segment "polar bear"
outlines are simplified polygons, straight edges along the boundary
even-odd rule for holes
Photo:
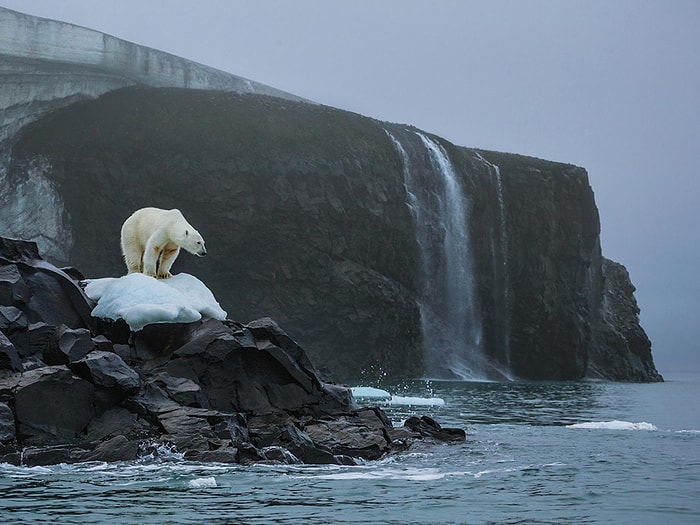
[[[198,256],[206,255],[205,243],[201,235],[187,221],[178,209],[167,210],[151,207],[136,210],[124,223],[121,229],[121,243],[122,253],[129,273],[141,273],[161,279],[172,278],[170,270],[181,248]]]

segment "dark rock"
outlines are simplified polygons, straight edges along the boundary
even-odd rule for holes
[[[13,306],[4,306],[0,305],[0,332],[7,334],[11,334],[17,331],[25,331],[29,324],[25,314],[19,309]]]
[[[280,446],[269,446],[271,447],[266,447],[260,451],[263,457],[269,462],[284,464],[296,464],[301,463],[300,459],[291,452],[285,448]],[[317,462],[309,462],[313,464]]]
[[[84,328],[76,329],[71,329],[65,326],[59,326],[53,334],[54,340],[49,344],[44,345],[42,354],[42,358],[45,363],[49,365],[66,365],[80,360],[96,348],[96,344],[92,339],[90,330]]]
[[[269,411],[281,410],[314,413],[338,412],[347,409],[352,404],[352,398],[345,389],[345,394],[340,393],[340,387],[324,389],[308,359],[298,345],[272,321],[257,322],[251,330],[252,337],[245,334],[243,330],[235,330],[218,321],[208,320],[199,324],[193,323],[189,341],[173,353],[174,360],[169,363],[167,368],[169,375],[189,379],[199,385],[211,408],[224,411],[263,413]],[[289,352],[278,346],[275,342],[285,346]]]
[[[93,351],[78,361],[71,364],[70,367],[75,373],[88,380],[97,386],[107,388],[117,388],[126,393],[135,392],[141,385],[141,381],[137,372],[132,369],[115,353],[99,351]]]
[[[7,442],[14,441],[16,437],[15,418],[12,410],[6,403],[0,403],[0,442]]]
[[[635,290],[625,266],[603,258],[603,287],[599,322],[593,335],[595,343],[590,351],[587,375],[593,378],[601,378],[622,381],[662,381],[663,379],[655,368],[651,353],[651,343],[639,322],[639,309],[634,296]]]
[[[41,358],[44,353],[52,353],[55,343],[55,333],[58,328],[54,325],[41,322],[36,322],[29,325],[26,331],[15,332],[10,337],[22,358],[36,357]]]
[[[239,463],[239,453],[238,449],[231,447],[222,447],[215,450],[188,450],[183,457],[188,460],[203,462],[230,463]]]
[[[23,367],[18,353],[15,347],[9,339],[0,331],[0,369],[9,369],[17,371],[22,371]]]
[[[139,449],[139,443],[128,440],[124,435],[118,435],[114,437],[98,444],[94,450],[84,453],[78,457],[78,461],[84,462],[93,461],[114,462],[136,460]]]
[[[194,381],[185,377],[173,377],[167,374],[162,374],[158,376],[158,383],[168,394],[172,399],[181,404],[187,406],[204,408],[208,408],[208,402],[199,385]]]
[[[85,451],[71,446],[44,446],[40,447],[28,447],[23,450],[22,457],[22,464],[29,467],[54,465],[64,463],[68,464],[78,462]]]
[[[42,280],[26,279],[27,288],[16,294],[18,279],[12,278],[12,297],[23,299],[2,310],[3,325],[11,337],[2,332],[0,342],[12,366],[11,352],[20,344],[21,353],[15,351],[14,365],[23,371],[0,370],[0,459],[14,464],[39,465],[85,461],[129,461],[148,453],[157,458],[164,446],[195,461],[287,463],[354,464],[354,458],[375,459],[387,452],[407,446],[409,435],[396,430],[381,409],[358,409],[349,388],[322,382],[304,350],[270,318],[257,319],[246,325],[231,321],[204,320],[196,323],[154,325],[128,337],[117,333],[120,344],[110,339],[115,324],[100,322],[80,327],[46,322],[36,316],[46,307],[40,303],[21,309],[42,295],[35,293],[34,286],[63,293],[66,297],[52,297],[53,306],[76,300],[74,289],[53,288]],[[26,261],[58,281],[65,278],[39,259],[32,246],[21,243],[4,243],[9,254],[17,260]],[[66,318],[54,311],[52,320]],[[392,435],[401,437],[394,445]]]
[[[122,407],[113,407],[91,420],[87,428],[86,441],[99,441],[112,438],[119,435],[123,435],[132,440],[142,440],[151,437],[156,437],[158,433],[154,427],[144,419]]]
[[[55,443],[68,443],[76,441],[85,430],[88,424],[95,414],[94,401],[94,385],[76,376],[65,366],[49,366],[25,372],[20,376],[15,395],[15,413],[21,438],[24,443],[32,444]]]
[[[250,443],[240,443],[237,449],[238,455],[237,459],[240,464],[244,465],[248,465],[265,461],[266,459],[262,452],[260,450]]]
[[[446,442],[457,441],[466,441],[466,435],[464,430],[456,428],[443,428],[433,419],[428,416],[422,416],[419,418],[413,415],[405,421],[404,425],[412,431],[417,433],[424,437],[427,437]]]
[[[377,459],[391,449],[391,444],[387,432],[391,425],[387,429],[386,422],[372,409],[365,409],[349,415],[330,420],[321,420],[312,422],[304,426],[304,430],[314,442],[327,448],[334,453],[367,459]]]
[[[4,463],[9,464],[15,466],[21,466],[21,451],[17,449],[17,447],[13,445],[7,445],[0,443],[0,463]]]
[[[42,260],[38,253],[37,245],[32,242],[0,238],[0,304],[14,307],[22,311],[31,323],[41,322],[52,326],[65,325],[72,328],[91,327],[93,322],[90,316],[91,309],[81,288],[66,274],[56,267]]]
[[[300,429],[295,425],[290,423],[285,426],[278,439],[283,443],[286,449],[302,462],[313,464],[335,464],[336,461],[331,449],[323,445],[320,441],[316,441],[308,434]]]

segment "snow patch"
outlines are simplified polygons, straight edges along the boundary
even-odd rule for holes
[[[123,277],[95,279],[88,280],[85,292],[88,297],[97,303],[92,312],[92,316],[115,320],[124,319],[133,331],[139,331],[146,325],[160,323],[188,323],[197,321],[203,318],[225,319],[227,314],[215,299],[213,293],[197,278],[184,272],[167,279],[159,280],[141,273],[133,273]]]

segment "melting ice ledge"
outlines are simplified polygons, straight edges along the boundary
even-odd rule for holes
[[[211,291],[198,279],[190,274],[180,273],[168,279],[159,280],[141,273],[133,273],[119,278],[104,278],[87,280],[85,292],[88,297],[97,303],[92,312],[92,316],[115,320],[124,319],[133,331],[138,331],[148,324],[167,323],[188,323],[195,322],[203,318],[226,319],[227,313],[222,309]]]

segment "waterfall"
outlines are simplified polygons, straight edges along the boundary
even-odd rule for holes
[[[508,241],[506,225],[505,209],[503,191],[503,184],[500,169],[498,166],[486,160],[478,151],[474,151],[477,158],[488,167],[490,172],[494,174],[496,183],[497,195],[497,199],[499,207],[499,224],[500,238],[501,258],[503,289],[503,298],[505,310],[504,315],[504,359],[507,369],[510,369],[510,321],[511,317],[510,313],[512,308],[510,293],[508,254]]]
[[[484,356],[481,318],[478,305],[468,226],[470,205],[447,153],[439,143],[420,133],[413,132],[414,136],[405,138],[405,146],[387,131],[403,162],[405,184],[410,208],[415,222],[417,240],[421,254],[422,276],[419,301],[423,339],[425,376],[429,378],[468,380],[494,377],[494,368]]]

